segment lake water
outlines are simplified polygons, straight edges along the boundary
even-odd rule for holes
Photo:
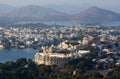
[[[103,26],[120,26],[120,21],[116,22],[108,22],[98,23],[100,22],[96,23],[90,22],[84,23],[86,22],[73,21],[26,21],[22,22],[18,22],[14,24],[20,24],[33,23],[42,23],[50,25],[54,24],[61,25],[71,26],[75,25],[86,24],[93,24],[98,25],[96,24]]]
[[[19,49],[13,48],[11,49],[0,49],[0,63],[3,63],[9,61],[14,61],[19,58],[25,58],[30,59],[34,59],[34,55],[36,54],[38,50],[36,49]]]

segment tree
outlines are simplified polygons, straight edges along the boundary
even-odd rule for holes
[[[102,79],[104,77],[102,75],[95,71],[87,71],[84,75],[86,79],[100,79],[101,78]]]

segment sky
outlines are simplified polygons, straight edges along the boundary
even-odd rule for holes
[[[98,5],[105,6],[114,6],[119,5],[120,1],[120,0],[0,0],[0,3],[4,4],[17,5],[27,5],[32,4],[37,5],[41,5],[54,4],[69,4],[73,5],[86,4]]]
[[[0,4],[6,4],[15,6],[19,6],[32,5],[30,4],[34,5],[38,5],[42,6],[49,5],[66,5],[67,8],[67,5],[71,6],[69,5],[73,6],[80,7],[84,6],[82,7],[89,6],[96,6],[108,9],[115,11],[120,13],[120,9],[119,11],[120,5],[119,6],[120,0],[0,0]]]

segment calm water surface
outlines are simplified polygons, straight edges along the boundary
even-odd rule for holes
[[[10,49],[0,49],[0,63],[3,63],[9,61],[13,61],[19,58],[25,58],[30,59],[34,59],[34,55],[37,53],[37,49],[19,49],[14,48]]]
[[[108,26],[120,26],[120,21],[114,22],[109,22],[97,23],[93,23],[89,22],[91,23],[88,22],[88,23],[76,21],[26,21],[22,22],[18,22],[14,24],[21,24],[34,23],[42,23],[50,25],[55,24],[62,25],[71,26],[83,24],[97,24],[95,25],[99,24],[97,25]]]

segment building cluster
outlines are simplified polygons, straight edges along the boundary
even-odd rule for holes
[[[120,32],[120,27],[109,27],[92,26],[87,26],[83,27],[77,26],[73,28],[72,29],[78,28],[76,29],[79,31],[77,31],[81,36],[78,37],[76,36],[78,39],[69,39],[65,41],[60,42],[57,46],[52,45],[52,46],[45,48],[47,47],[44,47],[42,48],[40,49],[43,51],[38,52],[35,56],[35,61],[37,64],[54,65],[54,64],[58,66],[58,67],[62,67],[67,63],[70,61],[80,57],[84,57],[84,56],[89,53],[87,52],[92,53],[90,50],[88,50],[89,47],[93,47],[96,52],[99,55],[93,59],[93,63],[94,61],[96,64],[96,68],[100,66],[100,64],[102,64],[102,68],[108,69],[113,63],[117,66],[119,66],[120,64]],[[43,50],[43,49],[44,48],[44,51]]]
[[[7,25],[3,27],[0,27],[0,48],[14,47],[19,48],[25,48],[29,47],[34,48],[41,48],[39,52],[35,55],[35,62],[38,64],[52,65],[57,64],[58,66],[62,66],[72,60],[79,57],[86,55],[90,50],[87,50],[87,48],[92,47],[97,51],[98,55],[97,57],[93,59],[93,62],[100,64],[100,63],[104,64],[104,66],[106,69],[108,65],[112,63],[115,63],[115,65],[120,65],[120,27],[105,27],[93,25],[85,25],[71,26],[67,26],[52,24],[54,25],[49,25],[38,23],[36,24],[19,24]]]
[[[77,27],[75,30],[74,27],[70,27],[68,28],[67,26],[57,25],[49,25],[41,24],[37,23],[39,24],[19,24],[9,25],[2,27],[0,27],[0,45],[5,48],[8,47],[26,48],[27,47],[36,48],[40,48],[42,46],[51,46],[52,44],[56,45],[63,41],[73,37],[78,37],[76,38],[80,37]]]
[[[90,43],[93,39],[89,37],[87,37],[84,41],[80,40],[76,41],[71,40],[67,40],[62,42],[56,46],[52,45],[49,47],[41,47],[40,51],[36,54],[34,59],[35,59],[36,64],[40,65],[38,64],[52,65],[56,65],[61,68],[65,66],[65,64],[66,64],[72,60],[77,58],[82,57],[91,52],[88,50],[83,50],[85,49],[91,45],[91,43]]]

